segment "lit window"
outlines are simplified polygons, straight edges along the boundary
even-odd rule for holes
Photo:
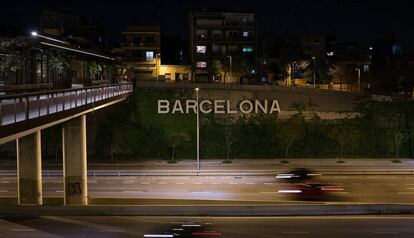
[[[196,52],[199,53],[205,54],[206,52],[206,46],[196,46]]]
[[[196,63],[197,68],[206,68],[207,67],[207,63],[204,61],[200,61]]]
[[[146,60],[149,61],[153,61],[154,59],[154,52],[152,51],[146,51]]]
[[[369,72],[369,65],[363,65],[363,72]]]
[[[247,31],[243,32],[243,37],[248,37],[249,36],[249,32],[245,32]]]
[[[253,52],[253,48],[251,47],[243,47],[243,51],[244,53]]]

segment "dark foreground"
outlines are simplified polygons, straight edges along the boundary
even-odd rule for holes
[[[248,237],[252,238],[267,237],[272,238],[283,237],[324,237],[329,238],[334,237],[338,238],[345,237],[360,238],[379,237],[414,237],[414,216],[353,216],[311,217],[147,217],[125,216],[103,216],[99,217],[87,216],[67,216],[63,217],[53,216],[46,216],[42,217],[0,217],[0,238],[10,238],[19,237],[26,238],[37,237],[41,238],[70,237],[80,238],[85,237],[145,237],[154,237],[158,234],[165,235],[157,237],[170,237],[172,230],[180,227],[184,224],[191,225],[198,224],[206,228],[194,228],[194,235],[184,237]],[[209,236],[201,236],[199,231],[203,232],[208,231]]]

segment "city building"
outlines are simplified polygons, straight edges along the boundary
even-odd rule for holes
[[[246,83],[254,78],[257,46],[257,34],[255,14],[250,12],[230,12],[208,11],[199,11],[197,12],[190,12],[189,16],[190,52],[190,58],[194,72],[194,80],[197,82],[209,83],[207,82],[228,83]]]
[[[160,29],[158,26],[133,26],[129,27],[128,26],[126,31],[122,32],[123,39],[120,50],[118,52],[121,57],[122,62],[118,70],[121,70],[124,75],[124,78],[131,81],[140,80],[157,80],[159,73],[161,61],[161,53],[160,44],[161,46]]]
[[[92,19],[75,14],[64,12],[59,12],[46,10],[41,13],[40,18],[40,29],[36,29],[41,34],[60,39],[69,42],[73,45],[83,47],[81,48],[88,49],[101,50],[106,48],[106,40],[104,32]]]

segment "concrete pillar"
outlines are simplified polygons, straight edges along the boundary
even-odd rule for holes
[[[42,180],[41,157],[41,133],[42,132],[38,131],[34,133],[20,138],[16,140],[17,166],[17,174],[18,205],[42,205]]]
[[[87,157],[86,134],[86,115],[81,116],[64,123],[62,131],[63,168],[64,184],[64,205],[88,205],[87,176]]]

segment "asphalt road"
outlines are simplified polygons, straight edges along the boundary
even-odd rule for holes
[[[190,199],[233,200],[287,202],[294,200],[290,195],[282,194],[277,191],[285,189],[289,184],[276,180],[274,176],[170,176],[141,176],[137,177],[130,176],[126,177],[90,177],[88,181],[89,197],[119,197],[142,198],[167,198]],[[370,203],[412,203],[414,195],[414,175],[322,175],[316,176],[315,180],[334,185],[342,186],[344,190],[338,192],[326,202],[347,202]],[[61,177],[45,177],[43,181],[44,197],[63,197],[63,186]],[[0,177],[0,197],[18,196],[16,190],[16,177]]]
[[[53,216],[44,217],[0,217],[0,238],[41,238],[74,237],[79,238],[102,237],[106,238],[115,237],[141,237],[158,234],[165,232],[170,232],[174,229],[179,229],[183,224],[200,225],[199,231],[207,231],[224,238],[279,238],[300,238],[305,237],[334,238],[387,238],[391,237],[400,238],[414,238],[414,216],[352,216],[338,217],[334,216],[326,217],[167,217],[105,216],[101,217],[79,216],[67,216],[63,217]],[[210,236],[190,236],[194,237],[212,237]]]

